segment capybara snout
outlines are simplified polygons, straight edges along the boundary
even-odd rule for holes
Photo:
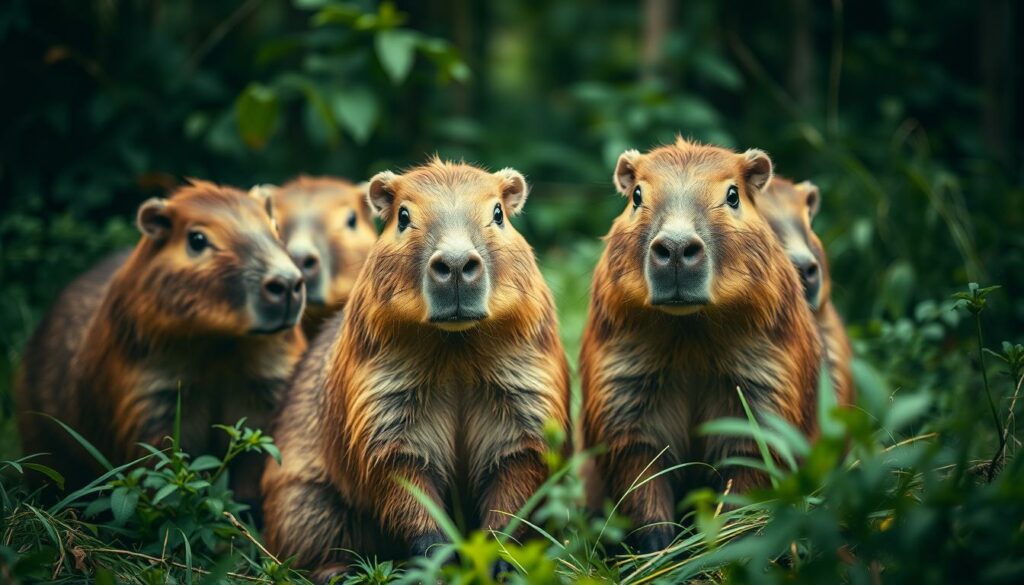
[[[620,155],[614,175],[615,184],[620,192],[630,198],[629,231],[623,235],[631,254],[642,255],[643,283],[635,282],[631,288],[638,295],[637,301],[674,315],[694,313],[713,303],[726,301],[739,287],[732,281],[740,271],[736,253],[729,244],[735,234],[744,230],[744,216],[740,208],[743,200],[750,204],[751,195],[746,191],[761,189],[771,176],[771,162],[762,151],[753,149],[741,154],[709,149],[698,154],[671,149],[663,149],[644,156],[632,149]]]
[[[400,175],[389,172],[378,173],[369,183],[369,202],[388,222],[381,237],[388,251],[379,275],[396,283],[387,289],[395,294],[390,303],[410,320],[429,323],[443,330],[460,331],[470,329],[486,319],[500,316],[514,309],[515,299],[524,288],[522,271],[516,271],[521,247],[506,227],[506,216],[518,213],[528,194],[523,176],[510,168],[491,173],[465,165],[452,167],[441,174],[442,166],[434,164]]]
[[[301,314],[306,299],[302,276],[282,247],[277,237],[270,204],[263,193],[251,192],[249,197],[231,196],[209,189],[204,197],[153,198],[143,203],[138,212],[137,221],[140,230],[151,240],[154,252],[146,270],[159,285],[154,288],[159,301],[153,307],[178,327],[184,327],[197,333],[229,334],[272,333],[294,327]]]

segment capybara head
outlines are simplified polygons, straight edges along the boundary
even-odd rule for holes
[[[827,263],[821,241],[810,226],[820,206],[820,189],[808,180],[797,184],[776,175],[767,186],[759,206],[799,274],[806,298],[813,310],[817,310],[823,300],[830,296],[830,283]]]
[[[721,148],[692,143],[679,138],[676,143],[655,149],[645,154],[630,149],[620,156],[614,174],[614,184],[627,199],[626,208],[616,220],[609,236],[610,277],[615,283],[616,293],[624,303],[652,307],[673,315],[693,314],[706,309],[750,301],[751,281],[765,270],[778,246],[767,224],[753,204],[772,175],[772,162],[763,151],[755,149],[740,153]]]
[[[193,181],[168,199],[154,198],[143,203],[138,211],[137,223],[144,236],[139,246],[135,269],[141,272],[130,276],[145,287],[146,310],[153,325],[185,334],[209,334],[242,335],[250,333],[270,333],[293,327],[301,315],[306,300],[302,277],[278,239],[272,218],[270,201],[256,195],[202,181]]]
[[[348,299],[357,276],[376,237],[376,231],[366,200],[365,188],[337,178],[299,177],[275,189],[271,187],[276,218],[279,225],[281,238],[289,254],[302,273],[305,282],[308,309],[342,306]]]
[[[522,175],[511,168],[492,173],[469,165],[435,160],[400,175],[387,171],[376,174],[369,183],[368,199],[373,210],[385,220],[385,226],[369,261],[371,265],[363,275],[373,279],[377,298],[393,320],[429,323],[443,330],[456,331],[469,329],[486,319],[498,319],[511,312],[529,291],[531,271],[522,269],[534,261],[531,249],[508,219],[521,211],[527,197],[527,185]]]

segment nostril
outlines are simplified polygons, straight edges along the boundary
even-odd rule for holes
[[[450,266],[441,259],[435,259],[430,265],[431,272],[440,280],[445,280],[450,277],[452,271]]]
[[[684,247],[683,252],[683,257],[688,260],[692,260],[698,258],[703,253],[704,247],[702,243],[698,241],[693,241]]]
[[[804,276],[808,279],[813,279],[817,277],[819,268],[817,263],[811,263],[804,267]]]
[[[659,241],[653,243],[651,250],[657,259],[663,262],[667,262],[671,260],[672,254],[670,249],[661,242]]]
[[[298,278],[293,287],[293,293],[297,295],[301,293],[303,289],[304,282],[302,278]]]
[[[476,258],[469,258],[464,265],[462,271],[464,278],[471,279],[476,276],[482,266],[480,261]]]
[[[286,293],[289,288],[282,278],[273,278],[264,283],[264,291],[272,298],[276,298],[280,297]]]

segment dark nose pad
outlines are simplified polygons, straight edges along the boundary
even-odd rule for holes
[[[820,271],[818,263],[814,260],[809,260],[798,265],[798,268],[802,283],[806,289],[810,290],[814,289],[819,285],[820,279]]]
[[[453,281],[468,284],[472,284],[480,280],[483,273],[482,257],[475,251],[466,251],[461,253],[439,252],[435,253],[429,263],[429,274],[431,279],[438,284],[445,284]]]
[[[705,257],[705,248],[703,240],[695,234],[676,238],[663,234],[656,237],[651,244],[651,257],[654,264],[660,267],[666,267],[674,264],[686,269],[691,269],[701,265]]]
[[[302,272],[304,279],[311,281],[320,275],[321,266],[320,259],[318,254],[314,252],[293,256],[293,260]]]
[[[301,303],[303,295],[303,278],[299,276],[271,275],[264,279],[261,289],[261,296],[264,302],[272,306],[286,305],[290,303],[294,306]]]

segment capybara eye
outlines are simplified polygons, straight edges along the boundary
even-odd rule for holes
[[[493,222],[499,226],[502,226],[504,221],[504,214],[500,203],[497,203],[493,211]]]
[[[357,220],[357,216],[355,211],[350,211],[347,221],[347,225],[349,228],[354,230],[356,228]]]
[[[398,220],[398,227],[399,231],[403,231],[409,226],[411,219],[409,211],[403,207],[399,209]]]
[[[728,188],[727,193],[726,201],[728,205],[734,209],[736,209],[739,207],[740,199],[737,187],[733,185]]]
[[[208,239],[202,232],[196,231],[189,231],[187,239],[189,249],[194,253],[199,253],[205,250],[210,245]]]
[[[632,201],[635,208],[639,208],[643,203],[641,187],[638,184],[634,189],[632,195]]]

